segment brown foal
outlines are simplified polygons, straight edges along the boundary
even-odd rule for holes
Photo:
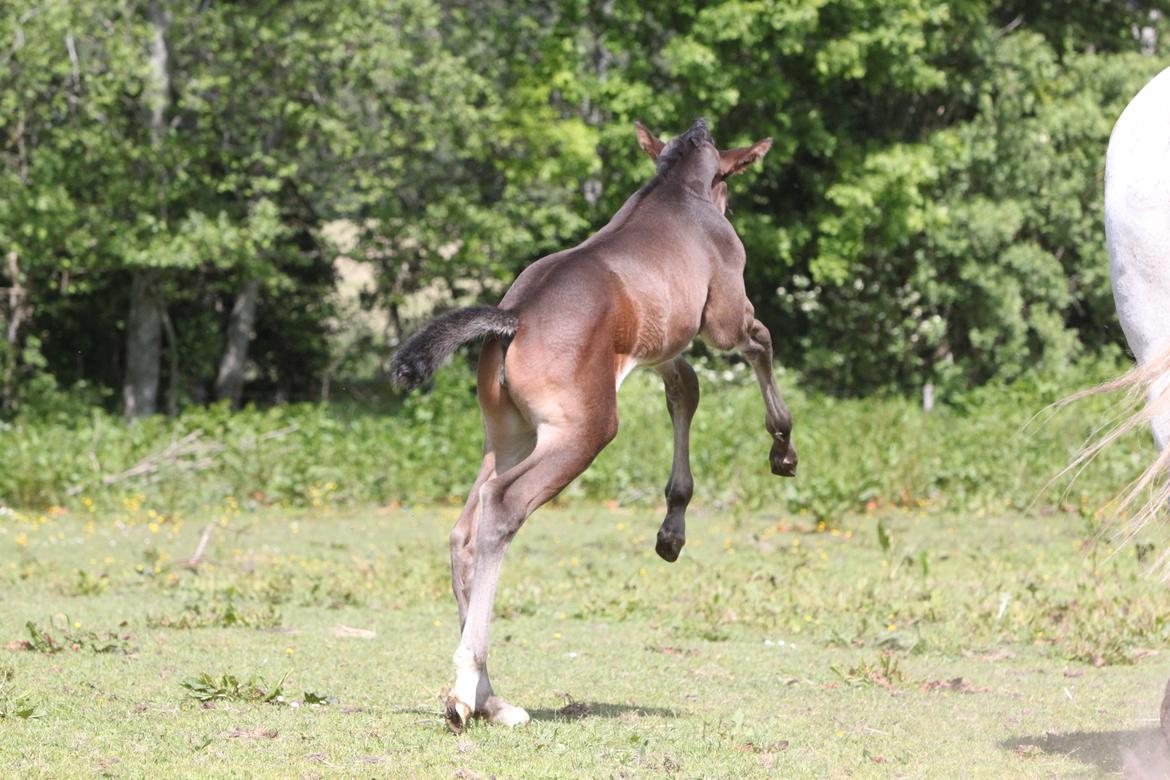
[[[689,130],[665,144],[637,123],[638,143],[656,163],[657,174],[624,204],[605,227],[576,247],[545,257],[523,270],[499,305],[460,309],[437,318],[400,348],[393,361],[393,377],[400,386],[412,387],[424,382],[461,343],[484,337],[478,368],[478,396],[485,428],[484,456],[478,477],[450,537],[453,590],[458,603],[462,635],[454,657],[456,680],[445,707],[448,724],[459,733],[473,716],[513,726],[528,721],[527,712],[495,696],[487,674],[488,627],[502,560],[510,541],[527,518],[583,472],[618,432],[617,388],[634,367],[651,366],[663,377],[674,433],[674,458],[666,490],[668,510],[657,536],[656,552],[667,561],[676,561],[685,540],[685,511],[694,490],[688,454],[690,423],[700,398],[696,373],[680,355],[697,335],[719,350],[739,349],[752,364],[764,399],[766,429],[771,438],[770,464],[775,475],[794,476],[798,459],[791,441],[792,419],[773,378],[771,337],[746,296],[743,277],[746,251],[725,214],[727,178],[765,156],[772,139],[724,152],[717,149],[703,120],[696,120]]]

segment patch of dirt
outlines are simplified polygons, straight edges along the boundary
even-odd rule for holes
[[[556,711],[556,715],[569,719],[581,719],[591,714],[591,709],[586,703],[574,701],[570,701],[564,706]]]
[[[920,688],[925,691],[947,691],[965,694],[990,693],[991,689],[986,687],[977,687],[967,682],[961,677],[957,677],[947,680],[934,680],[925,682],[921,684]]]
[[[965,656],[991,662],[1010,659],[1015,657],[1015,653],[1005,648],[998,648],[981,653],[971,652],[964,652]]]
[[[237,727],[223,734],[227,739],[275,739],[278,735],[278,731],[258,726],[250,728]]]
[[[758,745],[751,742],[735,743],[734,747],[741,752],[755,754],[762,768],[766,770],[773,770],[778,755],[787,750],[789,746],[788,740],[780,740],[764,745]]]
[[[681,648],[666,646],[659,646],[647,645],[646,650],[653,652],[669,655],[684,657],[692,657],[698,654],[698,650],[687,648]]]
[[[779,740],[765,745],[758,745],[752,742],[736,743],[734,747],[741,752],[760,753],[776,753],[785,751],[789,746],[789,740]]]

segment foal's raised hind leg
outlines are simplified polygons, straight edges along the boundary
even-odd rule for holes
[[[753,319],[744,336],[743,342],[739,346],[745,356],[753,366],[764,401],[766,414],[765,428],[774,437],[769,457],[773,474],[783,476],[795,476],[797,464],[797,453],[791,441],[792,417],[782,398],[774,379],[772,361],[773,357],[772,342],[769,330],[757,319]]]
[[[476,527],[474,568],[469,602],[460,645],[455,653],[456,681],[446,704],[446,717],[451,728],[459,733],[473,714],[507,725],[516,725],[529,721],[528,713],[494,696],[487,678],[488,626],[503,557],[510,542],[527,517],[541,505],[561,491],[570,481],[583,472],[616,432],[616,402],[614,398],[609,420],[603,417],[598,426],[574,428],[541,427],[535,448],[530,455],[513,468],[486,481],[480,491],[479,519]]]
[[[689,462],[689,440],[690,424],[698,404],[700,394],[698,380],[692,368],[682,358],[678,357],[655,368],[664,380],[667,403],[673,426],[674,440],[674,452],[670,476],[665,489],[665,496],[667,500],[667,513],[657,534],[656,551],[665,561],[674,562],[678,558],[685,541],[685,512],[693,493],[693,479]]]

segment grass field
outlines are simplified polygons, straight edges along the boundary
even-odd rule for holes
[[[1132,777],[1160,776],[1168,764],[1154,727],[1170,648],[1165,588],[1143,574],[1144,546],[1083,551],[1084,523],[1070,515],[965,517],[907,512],[852,516],[836,528],[819,528],[796,517],[693,510],[683,558],[669,566],[652,554],[657,512],[605,506],[544,509],[521,531],[505,565],[493,627],[492,676],[498,692],[532,712],[533,724],[514,731],[480,725],[459,738],[446,731],[439,709],[458,635],[444,547],[456,507],[247,513],[229,500],[209,515],[162,518],[130,498],[118,513],[5,514],[0,525],[0,766],[12,777],[677,777],[1094,777],[1127,770]],[[197,572],[182,568],[207,520],[217,521],[207,564]]]

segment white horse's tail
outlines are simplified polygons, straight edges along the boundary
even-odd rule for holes
[[[1063,406],[1090,396],[1124,391],[1126,399],[1125,408],[1129,410],[1122,419],[1094,441],[1086,446],[1060,476],[1079,470],[1119,440],[1139,428],[1147,428],[1155,420],[1170,414],[1170,345],[1151,360],[1139,365],[1116,379],[1077,393],[1058,403]],[[1170,446],[1163,446],[1159,454],[1140,475],[1106,505],[1111,522],[1106,524],[1106,529],[1123,542],[1129,541],[1152,520],[1170,499]],[[1170,547],[1157,559],[1153,568],[1170,577]]]

